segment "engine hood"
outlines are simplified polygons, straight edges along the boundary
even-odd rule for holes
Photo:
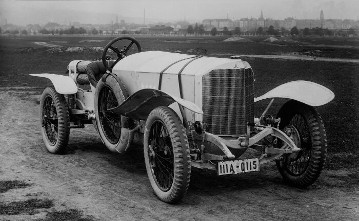
[[[250,65],[246,62],[239,59],[221,58],[174,53],[158,51],[148,51],[131,55],[119,61],[114,67],[112,71],[126,87],[127,92],[131,96],[141,90],[151,89],[160,91],[170,95],[174,98],[176,97],[192,103],[202,109],[202,88],[203,78],[212,71],[230,70],[243,72],[249,69]],[[188,121],[202,121],[202,115],[187,110],[186,115]],[[170,107],[175,110],[178,115],[182,116],[178,105],[173,103]]]
[[[171,66],[163,73],[170,74],[178,74],[185,64],[191,61],[186,67],[181,74],[184,75],[204,75],[212,70],[219,69],[235,69],[250,68],[250,65],[246,62],[239,59],[220,58],[214,57],[205,57],[207,56],[198,57],[195,55],[191,55],[159,51],[149,51],[145,52],[142,52],[128,56],[117,63],[113,69],[114,72],[119,71],[127,71],[143,73],[159,73],[169,66]],[[190,60],[195,59],[192,61]]]

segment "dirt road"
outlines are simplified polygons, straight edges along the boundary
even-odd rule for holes
[[[324,171],[318,182],[305,190],[296,189],[283,184],[280,176],[273,165],[266,166],[260,173],[226,177],[218,177],[210,172],[193,171],[190,188],[187,195],[179,205],[168,205],[157,199],[152,192],[145,170],[141,147],[135,147],[128,153],[121,155],[108,152],[91,124],[84,129],[72,129],[67,154],[63,155],[52,155],[45,151],[39,128],[39,105],[38,98],[43,88],[21,87],[23,88],[0,88],[0,191],[0,220],[49,220],[53,217],[65,216],[66,220],[217,220],[359,220],[359,176],[357,171],[344,170]],[[25,202],[35,204],[35,210],[28,210],[31,205],[25,204],[27,209],[21,210],[20,206],[9,208],[16,203]],[[24,185],[13,185],[7,188],[8,181],[19,182]],[[33,200],[49,203],[40,205]]]

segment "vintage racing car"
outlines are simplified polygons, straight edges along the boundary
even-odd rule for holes
[[[326,157],[327,145],[326,134],[322,119],[314,107],[326,104],[334,98],[333,92],[318,84],[306,81],[294,81],[279,86],[259,97],[254,98],[254,75],[250,65],[237,57],[221,58],[156,51],[141,52],[141,45],[132,37],[119,37],[108,43],[103,52],[101,61],[91,61],[75,60],[68,64],[68,76],[51,74],[31,74],[35,76],[49,78],[54,86],[46,88],[41,97],[41,130],[47,150],[52,153],[61,153],[65,151],[69,138],[70,128],[80,128],[87,124],[94,124],[103,142],[110,151],[123,153],[130,147],[132,142],[143,142],[145,163],[150,183],[156,195],[163,201],[170,203],[178,202],[185,194],[189,185],[192,167],[214,170],[220,175],[236,174],[259,171],[262,165],[275,160],[279,171],[287,183],[297,187],[306,187],[315,182],[321,172]],[[289,99],[280,109],[277,116],[268,116],[267,112],[276,97]],[[254,118],[254,102],[270,98],[268,106],[258,118]],[[254,157],[242,157],[248,148],[259,153]]]

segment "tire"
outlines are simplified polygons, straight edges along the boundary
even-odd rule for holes
[[[146,121],[144,137],[144,155],[146,168],[149,179],[154,192],[160,200],[169,203],[175,203],[181,200],[186,193],[190,182],[191,167],[191,163],[189,146],[185,128],[176,113],[171,109],[167,107],[158,107],[151,112]],[[167,158],[166,162],[163,160]]]
[[[65,99],[64,95],[57,93],[54,88],[48,87],[43,91],[40,101],[41,131],[44,142],[48,152],[55,154],[60,154],[66,152],[66,147],[68,143],[70,131],[69,125],[70,123],[69,111],[67,103]]]
[[[325,162],[327,151],[327,143],[326,134],[323,122],[318,112],[312,107],[294,100],[291,100],[283,105],[278,114],[281,119],[279,128],[287,134],[296,144],[302,150],[297,153],[283,155],[282,159],[276,162],[277,167],[285,182],[293,186],[300,188],[304,188],[314,183],[319,176],[323,168]]]
[[[98,131],[103,142],[108,149],[113,152],[118,152],[122,153],[127,149],[131,142],[131,133],[123,134],[122,127],[123,127],[122,123],[126,121],[124,116],[118,116],[111,114],[107,112],[108,109],[113,108],[123,103],[128,96],[128,94],[125,88],[120,80],[115,78],[113,75],[110,75],[104,79],[106,80],[101,79],[97,84],[95,94],[95,107],[96,125],[94,124],[95,128],[97,127]]]

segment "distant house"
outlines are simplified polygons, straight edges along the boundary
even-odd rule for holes
[[[150,28],[149,29],[149,33],[152,34],[158,35],[167,34],[171,34],[173,32],[174,28],[169,26],[161,25],[157,25],[155,26],[154,26]]]
[[[141,26],[136,29],[136,33],[145,34],[149,34],[150,27],[146,26]]]
[[[248,20],[250,19],[244,18],[243,18],[239,20],[239,26],[241,30],[245,32],[248,31]]]
[[[252,18],[248,20],[248,29],[249,31],[253,31],[257,30],[258,26],[258,20],[256,18]]]
[[[294,27],[296,26],[296,20],[294,18],[290,17],[285,19],[284,20],[283,25],[280,27],[283,27],[288,30],[290,30]]]
[[[226,27],[230,30],[234,29],[233,28],[233,21],[230,19],[206,19],[202,21],[205,31],[209,31],[213,28],[215,28],[219,31],[221,31]]]

